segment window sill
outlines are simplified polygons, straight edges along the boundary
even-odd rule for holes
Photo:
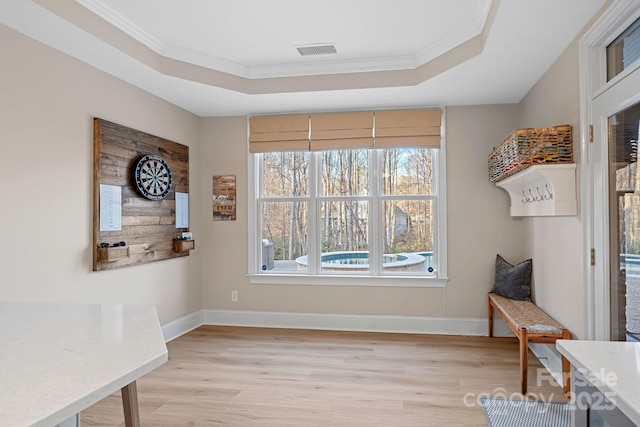
[[[247,274],[251,284],[280,284],[313,285],[348,286],[367,286],[372,287],[376,286],[391,287],[412,287],[435,288],[445,288],[449,278],[443,277],[405,276],[364,276],[332,275],[314,276],[290,274]]]

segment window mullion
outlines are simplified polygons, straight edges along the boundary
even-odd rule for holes
[[[306,202],[310,200],[310,197],[304,197],[300,196],[298,197],[271,197],[259,198],[259,201],[264,202]]]
[[[311,152],[309,164],[309,197],[308,214],[309,216],[307,257],[308,261],[308,274],[313,275],[318,275],[320,268],[319,262],[321,249],[319,246],[320,226],[320,203],[318,199],[319,186],[318,176],[320,169],[321,152]]]
[[[370,274],[376,276],[382,274],[382,258],[383,244],[382,235],[382,209],[380,197],[381,191],[381,187],[380,182],[382,173],[382,161],[381,154],[382,150],[376,149],[371,150],[369,172],[370,192],[369,215],[369,243]]]
[[[431,195],[380,195],[379,197],[381,201],[394,200],[433,200],[433,201],[437,200],[437,196]]]

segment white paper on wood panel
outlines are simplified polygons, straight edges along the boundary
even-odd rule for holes
[[[117,231],[122,229],[122,204],[121,187],[119,186],[106,185],[100,184],[100,231]]]
[[[176,228],[189,228],[189,218],[188,197],[188,193],[184,193],[176,192],[175,195],[176,219]]]

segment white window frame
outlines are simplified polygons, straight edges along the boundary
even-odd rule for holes
[[[366,275],[342,274],[323,274],[314,275],[306,273],[302,274],[271,272],[258,272],[258,266],[262,251],[262,239],[260,229],[260,219],[258,209],[258,194],[261,163],[255,160],[260,156],[248,152],[248,186],[247,190],[248,210],[248,251],[247,264],[248,272],[247,276],[252,284],[287,284],[310,285],[356,286],[431,287],[445,287],[448,280],[447,265],[447,208],[446,185],[446,154],[445,111],[443,108],[441,131],[441,142],[440,147],[437,151],[437,159],[435,166],[436,186],[433,197],[436,201],[436,220],[434,224],[434,262],[436,266],[436,276],[414,275],[394,275],[387,273],[372,276],[369,271]],[[388,197],[378,195],[378,190],[374,189],[370,209],[378,209],[379,203]],[[377,232],[373,236],[379,248],[381,238]],[[310,218],[309,227],[315,227],[317,223],[316,218]],[[309,254],[309,261],[318,250],[310,247]],[[370,181],[370,187],[377,185],[377,181]],[[316,198],[309,203],[318,203]],[[247,127],[249,123],[247,118]]]

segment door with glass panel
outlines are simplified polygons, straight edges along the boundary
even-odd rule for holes
[[[606,48],[607,58],[607,81],[602,92],[592,102],[592,121],[594,129],[593,170],[593,203],[594,245],[597,256],[595,266],[595,290],[594,297],[596,338],[620,341],[640,339],[640,171],[637,164],[640,123],[640,71],[639,67],[640,49],[640,19],[634,23]]]
[[[610,274],[609,304],[610,312],[610,340],[623,340],[640,338],[640,172],[637,166],[638,135],[640,118],[640,104],[637,103],[607,118],[609,194]]]

